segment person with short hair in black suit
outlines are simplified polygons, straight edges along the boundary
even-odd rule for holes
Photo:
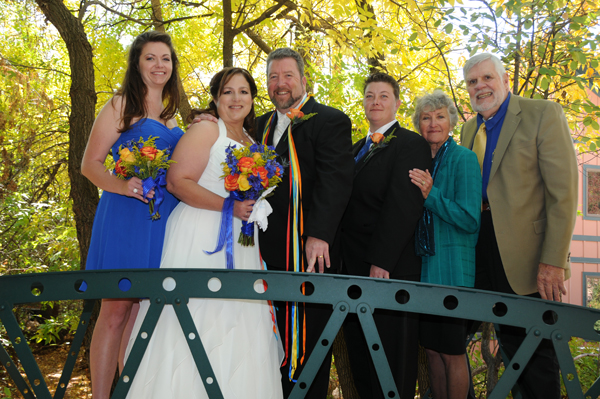
[[[424,200],[419,188],[411,182],[408,172],[416,168],[423,170],[431,169],[431,150],[425,139],[416,133],[400,127],[395,117],[400,105],[398,84],[394,78],[384,73],[374,73],[365,80],[363,103],[365,114],[370,126],[368,136],[355,144],[352,151],[355,157],[354,180],[352,193],[340,226],[343,258],[343,272],[348,275],[414,281],[420,281],[421,271],[421,259],[415,252],[414,232],[422,213]],[[418,350],[418,314],[376,309],[373,315],[397,388],[401,398],[412,398],[415,392]],[[358,319],[354,315],[349,315],[344,330],[355,384],[361,398],[384,398]]]

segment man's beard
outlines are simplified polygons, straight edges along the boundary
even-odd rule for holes
[[[292,93],[291,95],[290,93],[290,98],[284,102],[280,102],[275,99],[276,98],[271,98],[272,103],[274,104],[277,109],[284,109],[282,110],[288,109],[297,102],[302,99],[303,95],[303,94],[297,97],[293,97]]]
[[[496,107],[500,106],[506,97],[507,93],[503,91],[496,90],[492,92],[492,96],[494,99],[494,101],[481,104],[477,104],[476,98],[480,93],[475,93],[475,100],[470,100],[472,108],[476,112],[480,113],[485,112]]]

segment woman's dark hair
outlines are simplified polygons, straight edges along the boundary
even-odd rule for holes
[[[171,76],[165,85],[162,92],[162,100],[166,103],[165,107],[160,116],[164,120],[172,119],[175,115],[179,107],[180,100],[178,84],[178,59],[169,35],[163,32],[155,31],[148,31],[137,36],[130,47],[128,59],[128,65],[122,85],[116,94],[122,96],[125,101],[125,106],[122,113],[123,126],[118,130],[121,134],[130,128],[132,119],[137,117],[142,118],[146,116],[147,112],[145,100],[147,92],[147,88],[140,73],[139,64],[142,51],[146,44],[152,42],[158,42],[166,44],[169,48],[171,54],[172,70]]]
[[[231,79],[235,74],[240,74],[245,78],[249,85],[252,98],[253,100],[257,95],[257,86],[252,76],[246,69],[233,67],[226,67],[213,76],[210,82],[210,93],[212,98],[208,105],[208,108],[198,110],[198,109],[192,110],[188,122],[191,122],[199,114],[207,113],[219,118],[216,102],[222,93],[223,88]],[[252,104],[251,110],[244,120],[243,126],[250,137],[254,140],[256,140],[255,129],[255,121],[256,117],[255,113],[254,104]]]

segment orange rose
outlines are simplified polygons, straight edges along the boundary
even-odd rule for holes
[[[158,151],[156,148],[147,146],[140,149],[140,154],[150,160],[154,160]]]
[[[300,118],[304,117],[304,113],[298,109],[292,108],[291,107],[290,112],[289,112],[285,115],[287,116],[292,120],[296,119],[296,118],[300,119]]]
[[[253,172],[254,175],[256,176],[260,176],[261,180],[263,180],[267,179],[268,172],[265,168],[264,166],[258,166]]]
[[[275,174],[277,177],[281,177],[281,171],[280,167],[279,168],[277,165]]]
[[[243,172],[249,172],[255,164],[255,162],[253,158],[247,157],[242,157],[238,162],[238,166],[240,171]]]
[[[235,191],[239,188],[238,181],[239,175],[235,174],[236,175],[227,175],[224,180],[225,189],[228,191]]]
[[[371,137],[372,142],[376,144],[380,143],[381,141],[384,137],[384,135],[380,133],[373,133]]]
[[[127,176],[125,168],[121,165],[122,161],[120,158],[116,163],[115,166],[115,170],[116,174],[126,177]]]

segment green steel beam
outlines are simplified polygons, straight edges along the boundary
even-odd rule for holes
[[[12,312],[15,304],[45,301],[82,299],[91,301],[102,298],[148,298],[152,301],[114,394],[112,398],[124,398],[134,377],[162,309],[166,305],[173,306],[188,342],[210,398],[223,398],[203,346],[186,305],[190,298],[221,298],[307,302],[331,305],[333,312],[330,319],[292,394],[292,399],[303,398],[348,313],[357,313],[368,343],[383,390],[390,397],[399,397],[372,317],[374,309],[383,309],[448,316],[518,326],[527,329],[527,338],[508,366],[490,397],[495,399],[506,397],[542,338],[550,339],[554,343],[565,383],[570,398],[595,398],[600,396],[600,385],[598,381],[583,395],[568,346],[569,337],[577,337],[598,342],[600,338],[593,325],[600,320],[600,311],[571,305],[505,294],[498,294],[470,289],[400,281],[316,274],[257,271],[236,271],[205,269],[158,269],[154,270],[125,270],[36,274],[0,277],[0,320],[5,326],[29,381],[34,381],[33,387],[34,397],[28,386],[14,376],[20,391],[28,390],[30,395],[24,397],[51,398],[50,393]],[[55,399],[62,399],[70,372],[66,366]],[[207,288],[210,279],[220,279],[221,289],[214,293]],[[263,294],[254,289],[255,281],[263,279],[269,288]],[[121,291],[117,285],[121,279],[130,280],[132,287],[126,292]],[[75,340],[83,336],[87,323],[82,319]],[[301,288],[304,283],[314,288],[311,295],[303,295]],[[9,360],[0,351],[0,359],[5,366]],[[83,280],[88,287],[83,293],[79,287]],[[77,353],[79,348],[72,347],[72,351]]]

